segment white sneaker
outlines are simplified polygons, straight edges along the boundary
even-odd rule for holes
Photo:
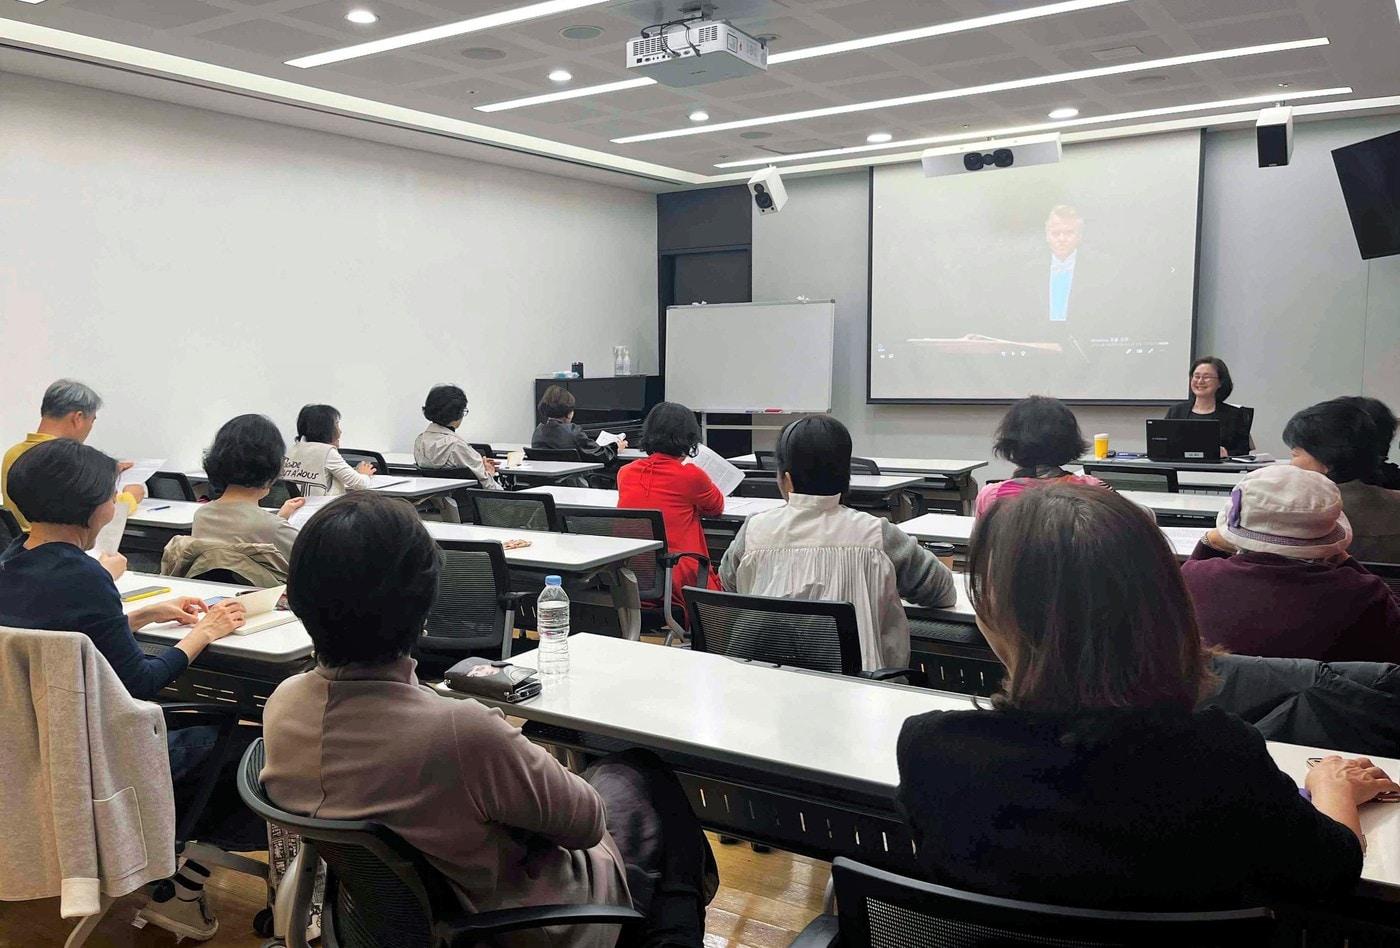
[[[137,914],[132,924],[138,928],[144,928],[148,923],[175,934],[177,943],[186,937],[199,941],[206,941],[214,937],[218,929],[218,922],[209,908],[203,891],[194,896],[172,895],[163,901],[157,901],[154,895]]]

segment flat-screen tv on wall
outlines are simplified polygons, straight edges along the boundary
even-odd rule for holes
[[[1367,259],[1400,254],[1400,130],[1389,134],[1333,150],[1332,155],[1362,258]]]

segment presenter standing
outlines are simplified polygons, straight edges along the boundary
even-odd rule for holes
[[[1226,362],[1213,356],[1199,357],[1192,363],[1188,398],[1171,406],[1165,417],[1172,419],[1218,420],[1220,424],[1221,456],[1245,455],[1255,446],[1250,432],[1253,410],[1225,403],[1233,391],[1233,383]]]

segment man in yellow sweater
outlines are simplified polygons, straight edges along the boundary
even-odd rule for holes
[[[0,469],[0,496],[3,500],[3,506],[14,515],[22,530],[27,531],[30,523],[10,499],[7,485],[10,468],[17,459],[32,447],[45,441],[62,438],[85,442],[91,432],[102,403],[101,397],[87,385],[71,379],[60,379],[49,386],[45,392],[41,406],[41,420],[37,431],[29,433],[25,439],[5,452]],[[144,485],[133,485],[125,488],[121,497],[133,508],[145,497]],[[122,462],[121,471],[131,466],[129,462]]]

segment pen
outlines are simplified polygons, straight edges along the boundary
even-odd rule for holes
[[[153,512],[171,509],[169,505],[164,505],[162,506],[158,506],[146,508],[147,512]]]

